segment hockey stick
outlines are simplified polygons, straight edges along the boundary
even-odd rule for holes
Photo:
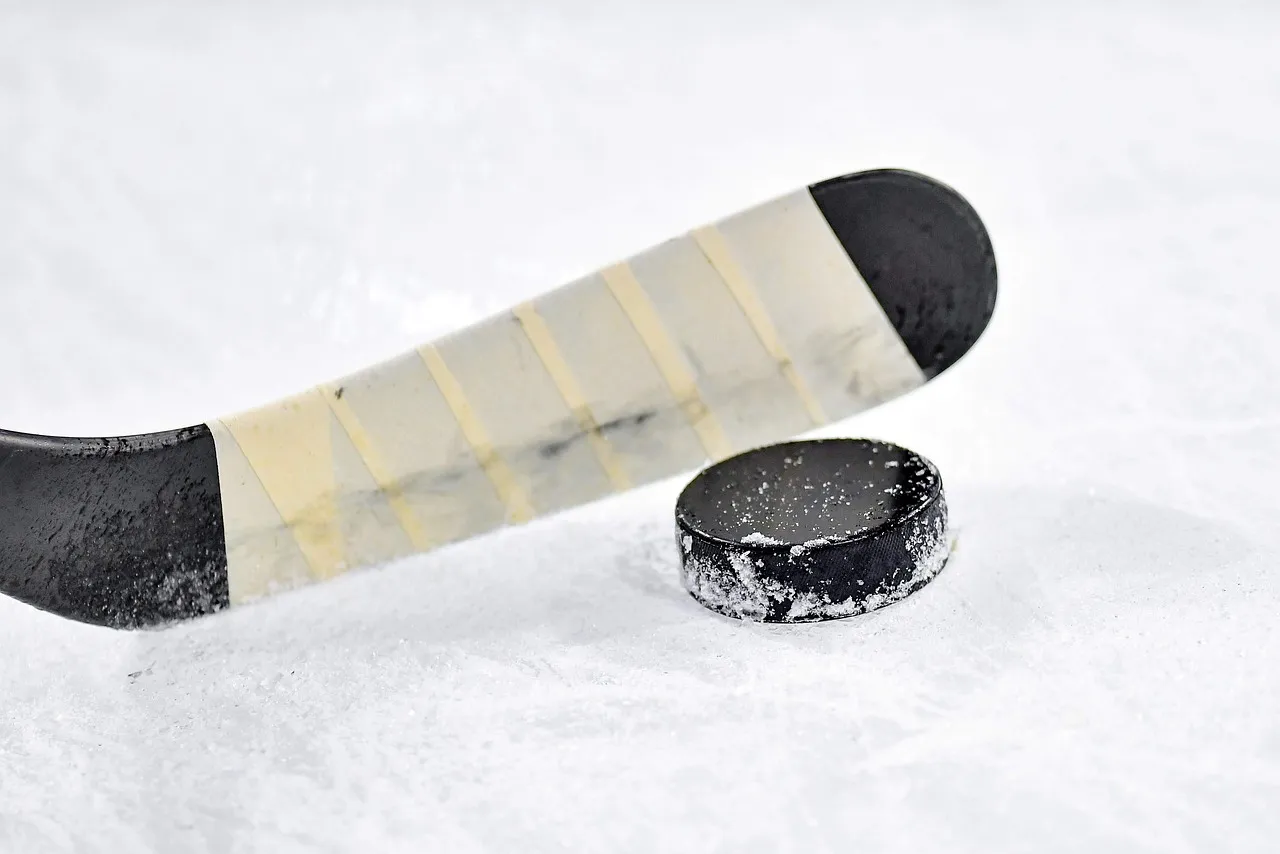
[[[989,237],[973,208],[953,190],[916,173],[882,169],[827,180],[702,227],[396,359],[258,410],[172,432],[104,439],[44,437],[0,431],[0,592],[71,619],[120,628],[151,626],[188,618],[574,506],[837,420],[921,386],[959,359],[981,335],[995,307],[996,269]]]

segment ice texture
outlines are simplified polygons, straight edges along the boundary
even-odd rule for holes
[[[1278,4],[1205,2],[588,4],[584,3],[71,3],[0,3],[0,427],[45,433],[118,434],[184,425],[275,399],[366,365],[697,225],[817,178],[881,165],[919,169],[959,188],[990,226],[1001,273],[1001,298],[989,331],[970,355],[925,389],[820,433],[884,437],[930,457],[945,478],[956,548],[939,577],[896,605],[826,624],[766,625],[716,616],[681,588],[671,515],[681,478],[528,526],[164,631],[123,633],[74,624],[0,598],[0,852],[863,852],[1272,852],[1280,835],[1280,546],[1275,536],[1280,476],[1280,296],[1272,253],[1280,208]]]

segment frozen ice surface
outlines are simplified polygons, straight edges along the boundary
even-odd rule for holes
[[[975,352],[926,390],[827,432],[887,437],[934,459],[946,479],[958,549],[942,576],[906,601],[849,621],[805,626],[746,625],[712,615],[680,591],[670,524],[679,480],[523,528],[164,632],[125,634],[67,623],[5,599],[0,611],[0,851],[708,851],[1095,852],[1272,851],[1280,834],[1280,547],[1275,536],[1280,449],[1280,298],[1273,253],[1280,222],[1280,66],[1273,50],[1280,9],[1269,3],[913,3],[527,4],[205,4],[186,2],[0,4],[0,425],[45,433],[120,433],[185,424],[265,401],[360,366],[743,205],[839,172],[894,164],[937,175],[969,196],[993,232],[1002,276],[997,317]]]

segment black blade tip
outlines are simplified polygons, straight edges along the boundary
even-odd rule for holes
[[[984,331],[994,311],[997,291],[997,272],[992,242],[975,209],[955,190],[927,176],[905,170],[883,169],[845,175],[809,186],[815,202],[927,378],[931,380],[966,354]]]

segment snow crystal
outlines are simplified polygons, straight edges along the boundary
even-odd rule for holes
[[[741,538],[741,542],[746,545],[754,545],[769,546],[782,544],[782,541],[759,532],[753,532]]]

